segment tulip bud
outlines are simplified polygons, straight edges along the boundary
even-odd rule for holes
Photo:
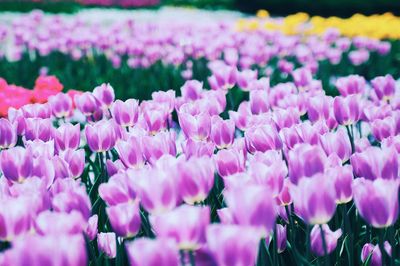
[[[88,221],[88,224],[86,228],[85,233],[87,235],[88,239],[92,241],[93,240],[96,238],[98,231],[98,215],[96,214],[92,216],[91,216]]]
[[[113,148],[115,144],[117,138],[115,129],[113,123],[109,120],[102,120],[92,125],[88,124],[86,125],[85,130],[86,140],[89,147],[93,152],[102,152],[107,151]]]
[[[232,144],[234,140],[235,126],[234,122],[231,120],[223,120],[221,117],[217,116],[213,116],[211,122],[212,125],[211,128],[210,138],[219,149],[227,148],[228,147]]]
[[[326,223],[322,225],[316,225],[312,228],[310,237],[311,243],[311,249],[314,254],[318,256],[323,256],[332,253],[335,249],[336,248],[338,239],[342,236],[342,231],[343,230],[339,229],[333,232]],[[322,226],[322,230],[324,235],[324,237],[322,237],[321,227],[319,226]],[[325,254],[324,246],[325,244],[327,254]],[[325,241],[325,243],[322,242]]]
[[[115,119],[116,123],[124,127],[132,127],[137,123],[139,115],[139,108],[138,101],[134,99],[128,99],[128,100],[124,102],[120,100],[116,100],[113,104],[111,108],[112,117]]]
[[[73,105],[72,100],[70,96],[64,93],[59,93],[57,94],[49,97],[48,101],[50,105],[53,115],[58,118],[68,117],[72,114],[73,110]]]
[[[25,179],[31,176],[33,169],[33,162],[32,153],[31,149],[25,149],[21,147],[15,147],[7,150],[3,150],[0,154],[0,167],[5,178],[11,181],[16,182],[21,182]]]
[[[93,90],[93,96],[97,98],[97,99],[101,104],[103,108],[109,108],[113,102],[115,98],[114,90],[109,83],[105,84],[103,82],[103,84],[97,87]]]
[[[117,251],[116,242],[116,234],[112,232],[113,233],[100,233],[97,235],[97,239],[98,247],[99,251],[103,252],[107,257],[111,258],[115,258],[116,256]]]
[[[0,118],[0,149],[6,149],[15,146],[15,145],[17,141],[17,129],[9,120],[2,118]]]
[[[129,238],[135,236],[139,232],[141,224],[141,220],[138,200],[133,202],[122,203],[107,208],[106,211],[111,225],[114,231],[118,236],[125,237]]]
[[[74,150],[78,148],[80,143],[80,138],[81,134],[80,130],[80,126],[79,124],[73,125],[69,123],[64,123],[66,124],[63,124],[57,129],[53,131],[54,138],[57,151],[63,151],[67,149],[72,149]]]
[[[231,149],[227,150],[221,150],[217,153],[215,157],[216,167],[219,175],[223,177],[224,177],[235,174],[236,173],[243,172],[245,169],[245,160],[243,152],[235,150],[236,149]]]

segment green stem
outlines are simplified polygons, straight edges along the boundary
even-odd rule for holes
[[[386,250],[384,248],[384,239],[385,229],[380,229],[379,236],[379,248],[381,252],[382,256],[382,265],[388,265],[386,264],[387,260]]]
[[[325,237],[325,233],[323,229],[322,225],[319,225],[321,234],[322,242],[324,252],[325,260],[326,258],[325,264],[329,266],[330,264],[330,260],[327,250],[327,245]]]
[[[277,226],[276,222],[274,226],[273,239],[274,240],[273,247],[274,251],[272,252],[274,252],[273,257],[274,265],[278,265],[278,248],[277,231]]]
[[[189,251],[189,255],[190,261],[191,266],[195,266],[195,259],[194,252],[193,251]]]
[[[350,128],[347,124],[346,129],[350,140],[352,152],[353,153],[355,152],[355,148],[354,139],[352,134],[350,130]]]

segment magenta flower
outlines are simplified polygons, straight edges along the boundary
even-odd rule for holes
[[[215,156],[215,161],[217,170],[219,175],[223,177],[229,176],[237,173],[242,172],[245,170],[245,160],[243,152],[239,151],[235,149],[231,148],[232,149],[224,150],[220,150]]]
[[[115,98],[114,90],[109,83],[105,84],[103,82],[103,84],[93,89],[93,96],[97,98],[97,99],[101,104],[103,108],[109,108],[113,102]]]
[[[323,173],[325,170],[325,166],[327,163],[327,157],[323,149],[319,146],[314,146],[307,144],[297,144],[293,150],[289,151],[288,158],[289,173],[289,177],[292,183],[296,184],[304,177],[310,177],[318,173]]]
[[[391,180],[378,178],[374,181],[362,178],[356,178],[353,183],[353,196],[355,204],[361,216],[372,226],[376,228],[384,228],[392,225],[397,221],[399,205],[398,199],[399,187],[400,184],[398,179]]]
[[[110,120],[102,120],[92,125],[88,124],[85,127],[85,134],[87,143],[90,149],[94,152],[104,152],[112,149],[115,145],[117,137],[113,122]]]
[[[0,154],[0,167],[4,176],[8,179],[15,182],[21,182],[25,179],[31,176],[33,169],[33,162],[32,153],[31,149],[25,149],[21,147],[15,147],[7,150],[3,150]]]
[[[326,133],[320,137],[320,139],[321,145],[324,150],[328,156],[332,154],[336,154],[342,161],[342,162],[346,162],[350,157],[352,153],[350,140],[347,133],[344,128],[340,128],[335,132],[330,132]]]
[[[98,231],[98,216],[99,215],[95,214],[89,218],[87,226],[85,230],[85,233],[89,240],[91,240],[91,241],[95,239],[97,235]]]
[[[28,140],[34,140],[39,139],[45,142],[49,141],[53,136],[53,128],[52,121],[49,119],[33,118],[29,118],[25,120],[26,125],[25,130],[25,139]]]
[[[142,150],[142,144],[139,138],[140,137],[130,136],[127,141],[121,141],[117,142],[116,147],[116,149],[118,153],[120,159],[126,167],[131,168],[139,168],[144,165],[144,158]]]
[[[339,96],[335,97],[333,103],[333,109],[335,118],[340,125],[350,125],[355,123],[360,119],[361,115],[361,108],[360,104],[361,98],[357,95],[352,95],[345,97]]]
[[[106,210],[110,223],[114,231],[118,236],[125,237],[129,238],[135,236],[139,232],[141,224],[141,220],[139,207],[139,203],[140,202],[136,201],[131,202],[123,203],[109,207]]]
[[[84,170],[85,164],[85,152],[83,149],[77,150],[72,150],[71,149],[64,151],[61,155],[62,159],[66,162],[69,167],[70,173],[73,178],[77,178],[80,177]]]
[[[185,84],[180,88],[183,99],[187,100],[185,101],[192,100],[196,100],[200,98],[203,90],[203,83],[196,80],[189,80],[185,82]]]
[[[189,139],[188,139],[183,142],[182,143],[182,150],[184,154],[188,159],[192,157],[201,157],[205,156],[210,157],[214,154],[215,146],[213,142],[209,141],[196,141]]]
[[[322,229],[324,233],[324,238],[325,242],[327,255],[333,252],[336,248],[338,239],[342,236],[342,231],[340,228],[337,230],[333,232],[329,227],[327,224],[323,224]],[[311,231],[310,235],[311,245],[311,249],[314,254],[318,256],[323,256],[325,255],[323,239],[322,238],[322,233],[320,227],[320,225],[314,225],[314,226]]]
[[[338,79],[337,80],[335,86],[339,91],[342,96],[346,96],[354,94],[362,94],[365,90],[366,86],[366,82],[364,78],[364,77],[357,75],[350,75],[346,77],[342,77]]]
[[[287,229],[286,225],[284,226],[280,225],[282,224],[277,224],[276,227],[277,231],[276,235],[277,233],[278,253],[281,253],[285,251],[287,244]]]
[[[123,173],[118,173],[109,178],[108,182],[100,184],[98,189],[100,197],[110,206],[116,205],[121,203],[125,203],[135,199],[136,197],[136,193],[127,174]]]
[[[174,131],[170,131],[168,132],[160,132],[153,136],[144,136],[142,139],[142,144],[143,152],[145,159],[151,163],[158,160],[161,157],[166,154],[173,155],[171,156],[176,156],[176,135]]]
[[[31,229],[33,211],[32,210],[32,204],[29,203],[31,199],[25,196],[21,196],[16,198],[6,198],[4,199],[0,198],[0,203],[3,206],[7,206],[7,208],[0,208],[0,239],[4,241],[9,241],[13,240],[19,236],[27,233]]]
[[[72,211],[71,213],[58,212],[44,211],[39,214],[36,218],[34,227],[37,233],[41,235],[62,235],[66,234],[69,235],[80,234],[84,232],[85,226],[85,221],[80,213],[76,211]]]
[[[97,235],[97,239],[98,247],[99,251],[103,252],[106,256],[110,258],[114,258],[116,257],[117,249],[116,244],[117,246],[116,239],[116,234],[112,232],[110,233],[100,233]]]
[[[259,125],[248,128],[245,132],[245,138],[247,150],[251,153],[255,153],[257,151],[264,152],[270,150],[278,150],[282,148],[282,142],[279,136],[277,129],[272,125],[266,124],[264,125]]]
[[[167,127],[167,122],[170,114],[168,109],[169,108],[164,105],[160,105],[154,102],[143,102],[142,105],[143,116],[146,126],[146,128],[149,133],[154,135],[158,132],[165,130]]]
[[[258,72],[255,70],[246,69],[242,71],[237,71],[236,76],[237,85],[243,90],[246,91],[252,90],[253,88],[252,86],[254,81],[257,81],[257,78]]]
[[[73,103],[71,97],[67,94],[63,93],[59,93],[57,94],[49,97],[48,101],[52,112],[55,117],[60,118],[67,117],[71,116],[71,115],[73,111]]]
[[[188,113],[182,112],[178,112],[179,123],[183,132],[187,138],[191,138],[191,139],[200,141],[205,140],[209,137],[211,129],[211,119],[209,113],[200,113],[196,115],[192,115]]]
[[[269,96],[268,91],[264,90],[251,90],[250,93],[250,98],[249,102],[250,108],[252,114],[259,114],[268,112],[270,109],[269,100],[268,102]]]
[[[385,139],[396,135],[396,130],[397,132],[396,125],[397,127],[395,117],[391,116],[389,116],[382,119],[376,119],[374,120],[370,123],[371,127],[372,134],[377,140],[381,142]]]
[[[331,168],[327,170],[326,175],[333,179],[335,189],[336,193],[336,200],[337,204],[339,204],[346,203],[351,201],[353,196],[352,188],[352,184],[354,179],[353,174],[353,170],[351,166],[352,165],[346,165],[344,166],[339,166]]]
[[[204,201],[207,197],[214,184],[214,165],[212,161],[209,157],[203,157],[199,158],[193,157],[187,161],[181,162],[178,166],[179,170],[178,174],[179,182],[179,191],[182,198],[187,204],[192,204]]]
[[[207,227],[207,244],[217,264],[221,266],[242,265],[255,265],[258,252],[258,248],[261,237],[258,231],[254,228],[249,226],[229,225],[214,224]]]
[[[234,222],[239,225],[250,226],[257,228],[262,236],[267,236],[273,229],[276,217],[276,205],[270,190],[262,186],[249,184],[246,186],[239,186],[231,188],[224,193],[228,207],[232,214]]]
[[[366,243],[363,247],[361,253],[361,260],[364,264],[366,262],[369,257],[369,265],[372,266],[381,266],[382,264],[382,253],[378,245],[374,245],[370,243]],[[384,248],[386,253],[390,256],[391,256],[391,248],[390,244],[386,241],[384,243]]]
[[[152,97],[153,101],[163,105],[167,106],[168,112],[170,113],[174,110],[175,106],[175,91],[173,90],[169,90],[167,91],[157,91],[152,93]]]
[[[367,148],[363,151],[358,153],[353,154],[350,159],[351,164],[353,168],[355,175],[359,177],[363,177],[368,179],[373,180],[380,178],[387,179],[398,179],[399,169],[398,155],[396,151],[393,147],[380,149],[380,148],[371,146]]]
[[[114,118],[116,123],[124,127],[132,127],[137,123],[139,116],[139,105],[137,100],[133,99],[129,99],[124,102],[120,100],[116,100],[112,105],[111,110],[112,117]]]
[[[77,186],[73,188],[69,188],[54,195],[51,203],[54,211],[69,213],[75,211],[79,211],[85,220],[89,219],[90,215],[91,205],[89,197],[86,192],[85,188],[82,186],[77,185]]]
[[[6,149],[15,146],[15,145],[17,141],[17,130],[16,126],[12,124],[9,120],[2,118],[0,118],[0,149]]]
[[[75,96],[74,101],[78,109],[79,110],[86,116],[90,116],[92,115],[99,110],[101,104],[99,101],[92,93],[88,92],[84,92],[83,94],[77,95]]]
[[[227,148],[227,147],[231,146],[234,140],[235,126],[233,120],[223,120],[221,117],[217,116],[213,116],[211,120],[211,127],[210,138],[219,149]]]
[[[372,86],[376,95],[379,100],[388,101],[390,101],[393,97],[395,93],[396,87],[396,83],[393,77],[389,74],[385,76],[381,76],[374,78],[371,82]]]
[[[139,238],[132,242],[127,243],[126,247],[130,263],[131,266],[179,266],[179,255],[178,248],[175,242],[171,240],[165,239],[155,239]]]
[[[292,196],[296,214],[300,217],[308,224],[326,224],[333,216],[336,209],[336,194],[333,182],[329,176],[319,173],[311,177],[301,179],[296,186],[291,186],[291,196]]]
[[[67,149],[74,149],[74,150],[78,148],[80,143],[80,138],[81,134],[80,130],[80,126],[79,124],[73,125],[69,123],[66,123],[61,125],[58,129],[54,130],[53,133],[55,144],[57,151],[63,151]]]
[[[150,217],[150,221],[155,231],[158,238],[170,238],[175,240],[180,249],[189,250],[196,250],[202,246],[205,242],[205,231],[210,222],[210,209],[207,207],[203,207],[184,205],[182,205],[167,213]]]

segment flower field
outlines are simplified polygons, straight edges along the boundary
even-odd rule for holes
[[[0,266],[23,265],[247,266],[282,265],[400,265],[399,196],[400,110],[400,48],[398,26],[400,19],[390,14],[379,16],[357,16],[347,19],[309,17],[301,13],[286,17],[271,17],[265,10],[250,18],[238,12],[189,10],[164,8],[157,11],[84,10],[72,15],[52,15],[37,11],[26,14],[0,13]]]

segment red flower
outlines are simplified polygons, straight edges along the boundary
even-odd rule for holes
[[[57,78],[58,77],[52,76],[39,76],[36,80],[34,90],[37,91],[47,90],[51,91],[60,92],[63,90],[63,86]]]

